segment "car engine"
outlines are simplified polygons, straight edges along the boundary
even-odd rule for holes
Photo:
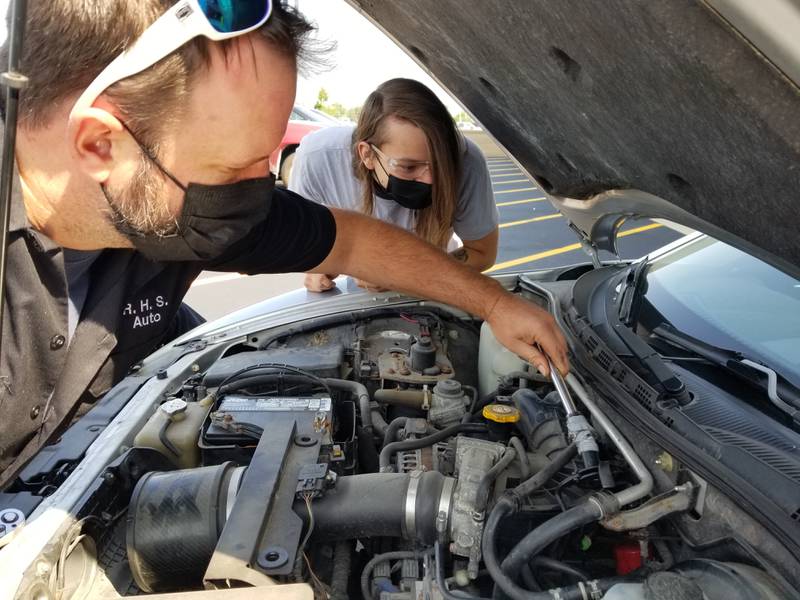
[[[781,587],[739,543],[700,534],[702,520],[714,518],[706,503],[715,491],[670,455],[614,423],[579,377],[547,379],[500,346],[487,325],[439,307],[410,305],[399,308],[384,307],[303,322],[270,330],[230,345],[206,368],[198,367],[163,395],[127,450],[104,471],[73,534],[64,542],[68,549],[58,597],[110,598],[130,595],[299,583],[309,586],[315,598],[381,600],[458,598],[611,599],[708,599],[783,598]]]

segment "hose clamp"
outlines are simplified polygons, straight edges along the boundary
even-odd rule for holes
[[[585,583],[585,585],[588,589],[589,596],[590,600],[601,600],[605,594],[601,588],[597,580],[592,580]]]
[[[409,475],[409,483],[406,494],[405,505],[405,512],[402,530],[405,539],[410,540],[416,539],[416,525],[415,514],[417,494],[423,473],[421,470],[414,470]]]
[[[620,511],[619,503],[613,494],[605,492],[599,492],[589,497],[588,502],[593,503],[600,510],[600,520],[606,519]]]
[[[443,525],[443,530],[441,533],[443,537],[447,535],[447,527],[449,523],[453,496],[456,482],[455,478],[449,477],[445,477],[441,492],[437,509],[437,520],[443,516],[445,521]],[[444,539],[439,540],[444,543]],[[438,530],[438,522],[437,524],[437,532]]]
[[[240,482],[247,467],[238,467],[233,472],[229,481],[226,499],[226,513],[225,517],[226,523],[229,518],[237,498]]]

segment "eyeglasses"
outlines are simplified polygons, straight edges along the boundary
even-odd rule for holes
[[[90,107],[105,90],[115,83],[138,73],[153,65],[196,37],[204,36],[214,41],[221,41],[245,34],[258,28],[266,22],[272,11],[272,0],[180,0],[146,29],[133,45],[114,59],[93,81],[86,89],[73,107],[70,117],[80,110]]]
[[[388,173],[402,179],[416,179],[423,176],[430,171],[431,165],[430,161],[416,161],[404,159],[399,159],[388,157],[373,144],[369,145],[386,163]]]

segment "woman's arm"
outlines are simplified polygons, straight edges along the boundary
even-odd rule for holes
[[[499,230],[496,226],[495,229],[487,235],[477,240],[463,240],[461,247],[451,252],[450,255],[467,265],[478,271],[483,271],[491,267],[495,262],[497,254],[499,234]]]

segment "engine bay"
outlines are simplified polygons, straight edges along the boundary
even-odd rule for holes
[[[128,447],[101,475],[64,540],[46,598],[96,598],[304,583],[315,599],[414,600],[427,598],[692,599],[786,598],[785,583],[771,573],[758,548],[747,547],[723,531],[737,508],[678,460],[605,411],[595,393],[575,373],[552,381],[500,346],[488,326],[446,308],[413,304],[330,316],[271,329],[228,345],[215,361],[170,385]]]

